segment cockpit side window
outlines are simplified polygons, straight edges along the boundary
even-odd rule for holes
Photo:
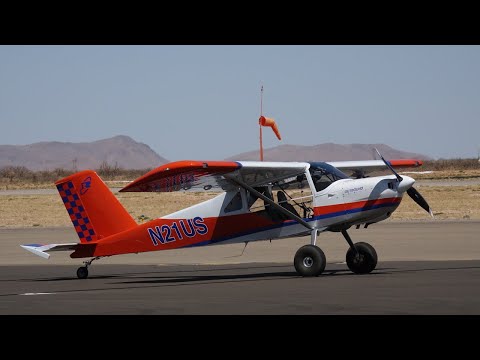
[[[242,209],[242,202],[241,193],[239,192],[238,191],[235,195],[226,207],[225,206],[224,212],[226,213]]]
[[[313,172],[312,175],[312,179],[314,183],[316,191],[318,192],[323,190],[329,186],[333,181],[327,176],[319,175],[318,172]]]
[[[334,182],[341,179],[348,178],[345,174],[336,168],[326,163],[311,163],[310,169],[309,169],[311,177],[314,183],[317,192],[324,190]]]

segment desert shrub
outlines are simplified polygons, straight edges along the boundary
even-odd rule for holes
[[[116,161],[114,165],[110,165],[107,161],[103,161],[100,166],[96,171],[100,177],[110,180],[112,180],[119,176],[123,169],[119,167],[117,162]]]
[[[424,161],[422,169],[427,170],[439,171],[458,170],[467,170],[480,169],[480,162],[476,159],[467,159],[457,158],[455,159],[448,159],[428,160]]]
[[[53,170],[48,170],[32,171],[23,166],[7,166],[0,169],[0,182],[4,185],[11,183],[25,183],[50,184],[75,172],[71,169],[57,168]],[[480,170],[480,162],[476,158],[466,159],[456,158],[458,159],[449,159],[427,160],[423,161],[423,165],[418,171],[451,171],[474,170]],[[152,170],[151,168],[143,169],[126,169],[119,167],[117,163],[111,165],[104,161],[96,171],[103,180],[118,181],[134,180]],[[388,173],[387,169],[382,173]]]
[[[9,180],[9,182],[19,181],[26,180],[32,180],[33,176],[33,172],[27,168],[23,166],[7,166],[0,169],[0,177]]]

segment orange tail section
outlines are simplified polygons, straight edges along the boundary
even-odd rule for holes
[[[81,243],[87,243],[100,240],[105,237],[136,227],[137,223],[125,209],[115,196],[97,174],[91,170],[86,170],[74,174],[58,181],[55,184],[63,201],[72,222],[79,237]]]

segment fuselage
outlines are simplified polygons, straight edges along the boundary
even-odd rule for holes
[[[164,250],[196,246],[276,239],[307,235],[312,231],[296,221],[275,214],[275,208],[269,205],[257,206],[261,201],[252,197],[243,187],[236,190],[224,192],[209,200],[140,225],[132,229],[110,236],[95,244],[89,249],[83,248],[73,252],[72,257],[105,256],[120,254]],[[300,184],[305,184],[299,196],[295,195],[287,202],[299,205],[298,214],[306,222],[318,229],[329,231],[339,231],[355,225],[374,223],[388,218],[399,205],[404,193],[413,184],[414,180],[406,176],[400,184],[393,175],[354,179],[350,178],[336,178],[319,186],[312,171],[307,169]],[[276,203],[280,201],[279,189],[277,193],[277,199],[273,198]]]
[[[399,205],[404,193],[399,193],[396,188],[396,180],[394,176],[383,176],[370,178],[354,179],[343,179],[335,182],[321,191],[315,191],[310,195],[313,213],[308,217],[301,216],[304,220],[317,228],[326,228],[333,231],[359,224],[372,223],[386,219]],[[223,193],[210,200],[166,216],[161,220],[173,220],[180,221],[197,217],[202,218],[209,229],[213,229],[212,238],[197,244],[202,245],[210,243],[229,243],[273,239],[297,236],[308,235],[310,231],[294,220],[273,221],[262,213],[252,212],[246,206],[246,202],[242,200],[242,208],[229,212],[225,212],[225,205],[229,204],[229,193]],[[240,189],[242,198],[246,197],[244,189]]]

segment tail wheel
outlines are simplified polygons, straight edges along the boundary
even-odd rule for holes
[[[88,269],[85,265],[84,267],[79,267],[77,270],[77,277],[80,279],[84,279],[88,277]]]
[[[351,271],[357,274],[365,274],[369,273],[374,270],[377,264],[378,257],[374,247],[367,243],[363,242],[359,242],[354,245],[357,251],[357,253],[351,248],[347,251],[346,256],[346,261],[348,266]]]
[[[295,255],[294,260],[294,266],[298,274],[304,277],[317,276],[321,274],[324,270],[326,265],[326,258],[324,252],[318,247],[314,245],[305,245],[298,250]]]

